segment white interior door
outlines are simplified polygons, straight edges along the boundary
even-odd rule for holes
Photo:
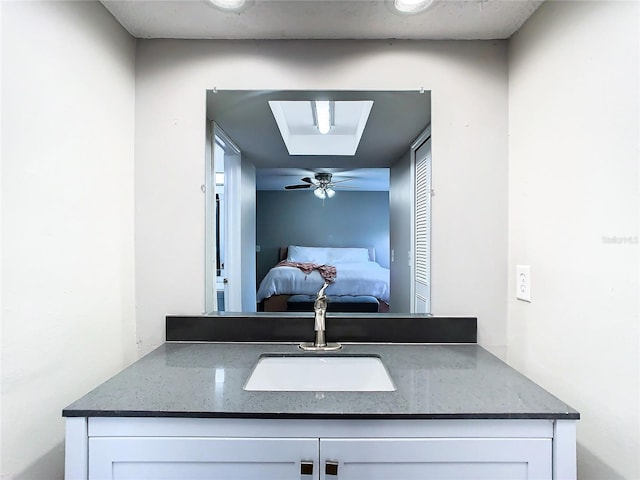
[[[204,186],[205,200],[205,302],[204,311],[205,313],[218,311],[216,287],[216,258],[217,254],[216,249],[216,221],[215,214],[216,210],[215,199],[215,179],[214,152],[216,148],[215,140],[213,132],[213,123],[207,123],[206,135],[207,139],[205,151],[205,182]]]
[[[213,215],[215,219],[215,256],[214,261],[215,265],[214,269],[216,298],[217,306],[216,311],[226,311],[228,292],[226,274],[226,255],[228,250],[227,231],[227,213],[226,194],[225,190],[227,181],[224,168],[226,154],[221,144],[220,138],[216,137],[214,153],[214,163],[215,169],[213,173],[214,196],[213,200],[215,208]]]
[[[214,136],[223,153],[223,159],[214,159],[214,163],[221,160],[222,165],[216,168],[224,173],[223,187],[220,191],[223,200],[220,210],[220,220],[219,224],[224,226],[219,235],[224,252],[222,274],[218,279],[218,285],[221,285],[224,293],[224,311],[242,312],[242,269],[240,244],[242,231],[240,222],[241,214],[241,153],[239,149],[220,127],[214,124]]]
[[[414,191],[415,196],[413,253],[413,275],[414,283],[413,290],[412,311],[416,313],[431,313],[430,290],[430,282],[431,274],[430,270],[431,246],[431,205],[432,193],[431,170],[432,159],[431,154],[431,138],[430,133],[425,141],[415,150],[414,175],[415,182]]]
[[[227,217],[225,241],[227,246],[224,267],[225,307],[225,311],[242,312],[242,292],[241,287],[242,281],[241,258],[241,251],[239,247],[241,243],[241,235],[240,210],[241,205],[240,176],[240,155],[227,155],[225,157],[225,191],[226,204],[225,213]]]
[[[233,220],[240,217],[241,152],[233,142],[213,121],[208,130],[210,134],[210,144],[207,149],[206,188],[206,214],[205,227],[206,231],[205,274],[205,312],[224,311],[241,311],[241,264],[237,247],[241,235],[240,224]]]

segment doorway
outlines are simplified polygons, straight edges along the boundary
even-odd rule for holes
[[[234,218],[234,202],[229,201],[238,189],[238,176],[236,170],[239,169],[241,154],[239,149],[234,143],[215,122],[210,122],[207,129],[208,136],[205,189],[206,197],[205,216],[206,239],[205,298],[205,312],[237,311],[239,283],[239,274],[234,267],[233,250],[228,246],[234,244],[235,236],[239,235],[230,219]]]

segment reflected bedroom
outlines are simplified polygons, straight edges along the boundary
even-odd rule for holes
[[[267,91],[211,90],[207,92],[206,279],[206,312],[313,311],[314,297],[327,280],[328,312],[373,313],[430,312],[430,264],[431,120],[430,91]]]

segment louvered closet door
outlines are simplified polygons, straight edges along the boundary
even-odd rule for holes
[[[415,222],[414,259],[415,263],[414,288],[414,313],[430,313],[430,266],[431,244],[431,144],[430,137],[416,150],[415,163]]]

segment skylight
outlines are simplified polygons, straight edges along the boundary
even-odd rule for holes
[[[321,133],[318,126],[314,122],[314,106],[313,101],[268,101],[284,142],[290,155],[325,155],[348,156],[355,155],[374,102],[366,99],[365,101],[331,101],[333,114],[331,127],[327,133]]]

